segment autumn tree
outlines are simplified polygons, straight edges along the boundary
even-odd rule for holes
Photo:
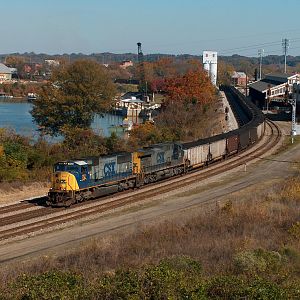
[[[25,61],[24,57],[19,56],[15,56],[11,55],[13,56],[7,56],[5,60],[6,65],[8,65],[12,67],[17,68],[19,73],[21,72],[24,66],[25,62]]]
[[[221,60],[218,63],[218,83],[222,85],[230,85],[231,83],[231,77],[233,74],[235,70],[233,66],[229,63],[228,63]]]
[[[210,109],[216,101],[215,93],[215,89],[211,83],[209,78],[205,72],[199,68],[198,69],[189,71],[184,75],[166,79],[164,88],[167,95],[167,97],[164,103],[164,108],[162,112],[156,120],[156,125],[168,131],[171,136],[178,140],[192,140],[206,136],[209,132],[210,121],[207,117]]]
[[[36,124],[40,127],[40,131],[44,134],[56,135],[61,134],[66,135],[68,131],[74,128],[88,129],[91,124],[95,113],[101,113],[109,108],[112,100],[116,93],[114,84],[103,67],[98,63],[87,60],[78,60],[71,64],[65,64],[54,70],[49,84],[45,85],[34,104],[31,113]]]
[[[214,98],[215,89],[211,83],[210,78],[208,77],[206,72],[199,68],[196,70],[189,70],[185,75],[181,76],[174,77],[166,79],[165,84],[165,90],[167,94],[167,104],[174,103],[174,102],[181,103],[192,103],[202,105],[210,103]]]
[[[154,124],[147,122],[145,124],[141,124],[137,127],[132,129],[130,133],[128,143],[130,150],[132,150],[145,146],[149,146],[149,145],[165,141],[161,133],[161,128],[156,127]]]

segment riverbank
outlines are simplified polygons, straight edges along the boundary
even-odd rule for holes
[[[29,102],[27,98],[28,97],[0,97],[0,102],[11,103],[27,103]]]

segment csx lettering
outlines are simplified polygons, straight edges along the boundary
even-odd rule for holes
[[[164,163],[165,159],[164,161],[164,152],[161,152],[157,154],[157,163],[160,164]]]
[[[110,162],[112,163],[106,163],[104,166],[104,175],[107,176],[111,176],[115,175],[115,162]]]

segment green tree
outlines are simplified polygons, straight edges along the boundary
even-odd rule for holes
[[[43,87],[41,93],[35,102],[31,113],[37,125],[40,126],[40,131],[44,134],[56,135],[61,134],[65,135],[67,134],[64,130],[67,125],[70,129],[75,127],[85,129],[89,128],[93,119],[94,113],[101,113],[108,109],[116,92],[114,84],[102,66],[94,62],[86,60],[79,60],[71,64],[64,64],[59,68],[54,70],[49,83]]]
[[[230,64],[224,61],[220,60],[218,63],[218,83],[221,84],[230,85],[231,83],[231,77],[234,71],[234,67]]]

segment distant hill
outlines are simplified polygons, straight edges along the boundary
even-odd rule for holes
[[[61,54],[51,55],[43,53],[38,54],[33,52],[26,52],[24,53],[16,53],[0,54],[0,62],[5,62],[5,56],[21,56],[25,58],[26,62],[43,63],[45,59],[54,59],[70,61],[81,59],[91,59],[104,64],[108,64],[119,63],[125,60],[130,60],[137,63],[138,57],[136,53],[128,53],[118,54],[106,52],[104,53],[99,53],[85,54],[81,53]],[[219,61],[223,61],[232,65],[235,69],[249,72],[249,70],[253,71],[253,68],[257,68],[258,64],[258,57],[248,57],[235,54],[231,56],[219,56]],[[164,58],[171,58],[177,60],[184,60],[193,59],[202,61],[202,55],[192,55],[188,54],[174,55],[158,53],[156,54],[148,54],[144,55],[144,61],[152,62]],[[284,62],[284,55],[270,55],[263,57],[263,64],[267,70],[277,67],[279,70]],[[300,68],[300,65],[296,65],[300,63],[300,56],[287,56],[287,65],[295,71],[295,67],[297,66],[297,72]]]
[[[21,56],[35,62],[41,62],[47,59],[61,59],[74,60],[82,58],[87,58],[94,59],[100,62],[106,63],[115,62],[119,62],[127,60],[137,61],[137,54],[133,53],[128,53],[118,54],[106,52],[104,53],[99,53],[85,54],[81,53],[59,54],[52,55],[43,53],[38,54],[33,52],[26,52],[24,53],[12,53],[0,54],[0,60],[4,61],[6,56]],[[167,57],[181,60],[192,59],[202,59],[202,55],[195,55],[185,54],[175,55],[158,53],[156,54],[148,54],[144,55],[145,61],[155,61],[163,57]],[[241,60],[246,60],[252,63],[257,62],[258,58],[256,57],[248,57],[235,54],[231,56],[219,56],[219,59],[232,63]],[[281,63],[284,58],[283,55],[270,55],[263,57],[263,59],[265,64],[274,64]],[[287,59],[289,65],[292,66],[300,62],[300,56],[288,56]]]

